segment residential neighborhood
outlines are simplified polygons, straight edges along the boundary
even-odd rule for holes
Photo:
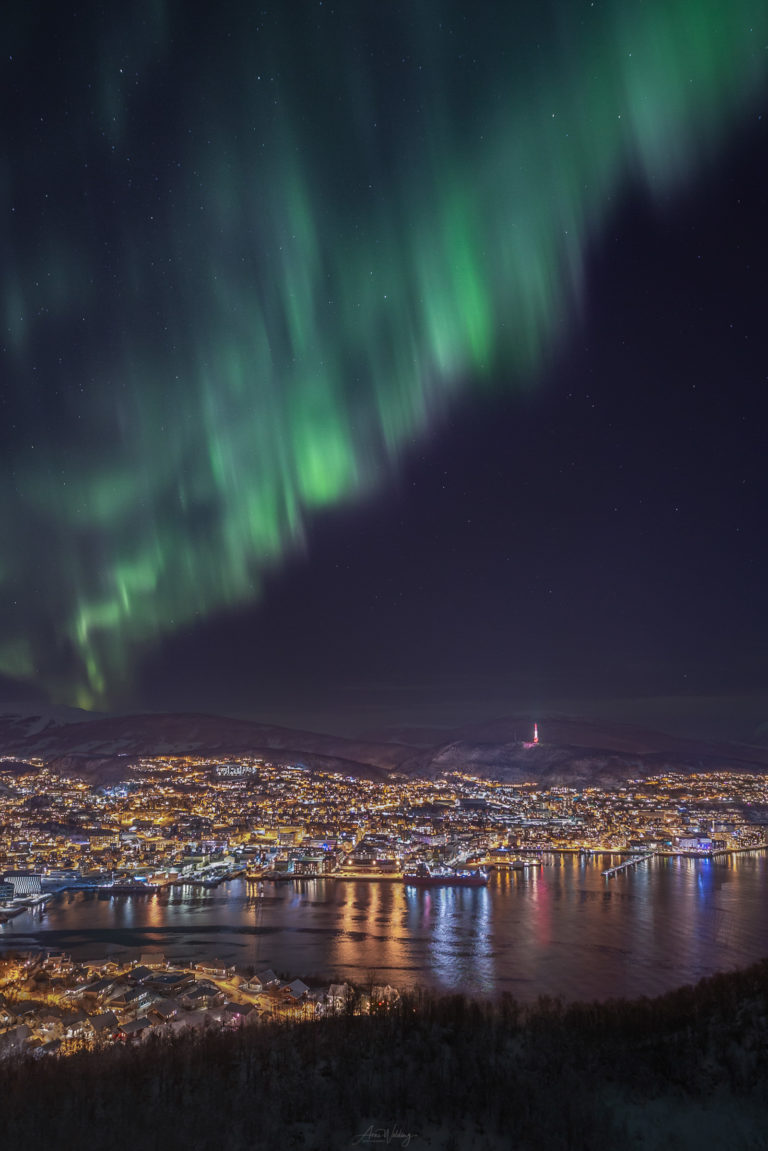
[[[370,984],[361,990],[345,983],[312,988],[301,979],[283,979],[270,969],[240,973],[231,964],[213,959],[195,964],[169,963],[161,953],[143,954],[132,961],[77,963],[64,953],[37,953],[0,959],[0,1059],[31,1052],[40,1055],[64,1055],[88,1048],[143,1040],[152,1035],[163,1036],[200,1028],[230,1029],[278,1021],[309,1021],[332,1014],[364,1014],[384,1010],[396,1002],[400,992],[388,985]]]

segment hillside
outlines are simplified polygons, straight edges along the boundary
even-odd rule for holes
[[[401,763],[400,770],[413,775],[432,777],[446,771],[463,770],[480,776],[514,782],[534,779],[548,785],[589,783],[606,786],[667,770],[687,772],[722,770],[762,773],[768,770],[768,749],[744,745],[724,744],[682,738],[627,725],[593,723],[583,720],[544,717],[538,722],[540,744],[526,747],[523,742],[531,739],[532,723],[509,718],[453,731],[452,738],[436,747],[422,748]]]
[[[69,771],[104,780],[119,778],[129,762],[141,756],[190,754],[222,759],[242,755],[261,756],[278,764],[300,763],[312,769],[383,780],[392,772],[430,778],[443,772],[467,771],[479,776],[510,781],[537,780],[545,784],[609,785],[667,770],[687,772],[720,770],[762,773],[768,770],[768,748],[685,739],[628,725],[591,723],[585,720],[555,717],[539,719],[540,743],[534,747],[524,745],[531,738],[532,724],[528,718],[508,718],[451,730],[423,729],[415,733],[412,745],[404,741],[408,732],[397,732],[388,740],[382,732],[372,739],[352,739],[212,715],[182,714],[99,715],[64,709],[22,711],[12,708],[0,715],[0,755],[39,758]]]
[[[143,1147],[177,1151],[245,1151],[297,1147],[312,1151],[370,1143],[469,1151],[562,1151],[630,1147],[637,1151],[697,1151],[700,1146],[756,1151],[768,1145],[768,960],[745,971],[716,976],[656,999],[573,1004],[544,1000],[526,1009],[509,996],[495,1004],[450,997],[408,996],[385,1015],[329,1017],[297,1024],[262,1023],[227,1034],[207,1032],[56,1059],[28,1057],[0,1064],[4,1149],[73,1145],[103,1151]]]
[[[47,713],[19,714],[12,711],[0,716],[0,754],[39,758],[72,768],[77,760],[80,767],[101,771],[117,769],[116,760],[158,755],[202,755],[223,758],[240,755],[261,755],[277,763],[302,763],[314,769],[378,777],[397,768],[414,750],[398,744],[370,743],[225,717],[193,714],[148,714],[119,716]]]

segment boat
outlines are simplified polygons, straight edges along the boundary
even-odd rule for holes
[[[538,858],[530,858],[524,859],[520,858],[512,861],[508,865],[511,870],[522,871],[529,869],[542,867],[542,861]]]
[[[471,869],[457,869],[445,867],[431,867],[425,863],[421,863],[414,871],[404,873],[403,881],[406,885],[421,886],[484,886],[488,884],[489,878],[488,874],[483,868]]]

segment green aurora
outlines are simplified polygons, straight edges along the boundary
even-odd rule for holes
[[[135,668],[162,636],[259,596],[264,573],[304,543],[307,525],[318,511],[361,498],[387,481],[397,462],[463,395],[528,385],[564,342],[577,316],[589,251],[632,185],[662,198],[710,163],[764,91],[768,10],[761,0],[646,0],[552,5],[438,3],[277,6],[271,13],[225,2],[211,10],[154,0],[101,13],[94,7],[44,27],[45,5],[23,4],[9,23],[9,83],[21,109],[0,185],[5,224],[2,293],[6,401],[2,434],[0,671],[44,685],[60,700],[93,707],[126,698]],[[40,35],[50,55],[44,98],[40,90]]]

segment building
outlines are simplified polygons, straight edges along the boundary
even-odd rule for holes
[[[231,964],[219,959],[214,959],[210,961],[204,961],[197,964],[197,969],[204,974],[217,978],[228,979],[234,976],[236,970],[235,965]]]
[[[9,871],[2,878],[4,884],[12,884],[14,889],[14,897],[18,898],[23,896],[41,894],[41,874],[27,871]]]
[[[212,1007],[222,1006],[226,999],[224,993],[215,985],[200,983],[192,989],[184,993],[180,998],[180,1004],[190,1010],[197,1009],[207,1010]]]

